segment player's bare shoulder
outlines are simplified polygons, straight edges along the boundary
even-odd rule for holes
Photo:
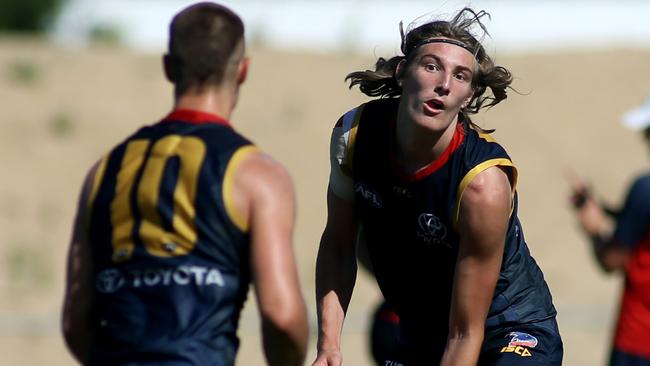
[[[290,175],[285,166],[268,154],[260,150],[256,151],[248,155],[245,161],[243,161],[237,175],[238,180],[243,186],[256,191],[263,190],[269,190],[274,191],[281,190],[285,190],[293,192],[293,184]]]
[[[477,207],[484,207],[492,209],[502,208],[508,210],[510,206],[512,197],[512,191],[511,184],[506,173],[498,167],[491,167],[479,173],[469,184],[463,194],[461,205],[466,208],[464,211],[469,211],[476,210]]]
[[[281,163],[266,153],[252,146],[248,146],[236,153],[231,160],[227,174],[232,175],[233,188],[231,193],[233,198],[236,213],[234,216],[240,217],[243,223],[243,227],[247,227],[254,212],[280,206],[293,216],[294,199],[294,187],[289,172]]]

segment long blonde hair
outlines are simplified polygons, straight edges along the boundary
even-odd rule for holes
[[[481,20],[486,15],[489,19],[489,14],[484,11],[477,12],[467,6],[461,10],[449,21],[438,20],[429,22],[411,29],[405,35],[400,22],[401,44],[401,50],[404,56],[397,56],[387,59],[380,57],[375,64],[375,70],[358,71],[348,74],[344,80],[350,81],[350,89],[357,84],[363,93],[369,96],[386,98],[401,96],[402,90],[396,81],[395,72],[396,68],[400,61],[405,60],[410,61],[413,51],[430,39],[438,37],[444,37],[458,42],[465,48],[474,54],[478,65],[478,71],[474,76],[472,83],[475,90],[471,102],[460,111],[469,119],[467,115],[477,113],[480,109],[492,107],[507,98],[507,90],[512,82],[512,75],[509,70],[501,66],[496,66],[482,45],[470,31],[471,27],[478,26],[487,35],[487,30]],[[485,92],[489,89],[491,93],[486,96]]]

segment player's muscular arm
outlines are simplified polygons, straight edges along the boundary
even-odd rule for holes
[[[449,332],[446,349],[441,365],[445,366],[456,365],[476,365],[484,336],[484,325],[499,274],[503,255],[505,238],[511,205],[511,187],[507,176],[499,167],[492,167],[478,174],[465,190],[460,205],[460,214],[458,226],[460,238],[459,251],[454,279],[449,324]]]
[[[353,202],[342,199],[328,189],[328,220],[321,240],[316,267],[316,292],[319,323],[318,355],[314,365],[340,365],[342,361],[340,350],[340,336],[346,311],[349,303],[356,278],[356,263],[354,241],[356,236],[357,220]]]
[[[313,365],[340,365],[342,361],[341,354],[341,332],[343,328],[343,322],[350,300],[356,279],[357,271],[357,264],[354,249],[357,226],[357,220],[353,201],[347,201],[337,196],[328,188],[327,199],[327,223],[321,239],[316,262],[316,303],[318,310],[318,355]]]
[[[65,341],[69,349],[77,361],[84,365],[87,361],[92,337],[92,324],[90,315],[93,299],[92,260],[91,246],[88,241],[87,224],[87,203],[97,166],[96,164],[90,171],[85,180],[80,196],[70,244],[68,254],[66,280],[62,319],[62,330]]]
[[[321,239],[316,266],[316,295],[319,324],[318,354],[313,366],[325,366],[340,365],[342,361],[340,350],[340,338],[344,319],[356,279],[357,267],[355,253],[355,242],[357,227],[357,217],[353,201],[348,201],[341,198],[328,189],[327,201],[328,207],[328,217],[326,227]]]
[[[251,245],[251,266],[258,307],[261,314],[264,351],[269,365],[303,365],[308,339],[308,328],[306,308],[300,287],[292,245],[295,216],[295,203],[293,186],[289,176],[284,168],[265,154],[255,152],[247,157],[235,173],[235,203],[240,213],[247,217],[250,225]]]
[[[316,298],[319,323],[319,331],[317,347],[317,357],[313,364],[315,366],[328,366],[339,365],[343,362],[340,350],[340,338],[344,319],[356,279],[355,241],[357,232],[358,220],[354,203],[353,179],[344,171],[342,164],[350,168],[347,154],[350,149],[345,129],[342,124],[343,116],[333,130],[330,142],[330,173],[327,196],[328,216],[326,226],[321,239],[316,266]],[[350,111],[350,116],[356,112]]]

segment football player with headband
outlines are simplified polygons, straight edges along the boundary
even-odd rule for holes
[[[334,127],[331,142],[331,169],[328,193],[328,218],[320,244],[316,272],[316,292],[319,322],[316,366],[341,365],[341,331],[355,282],[357,241],[366,248],[377,282],[386,301],[399,318],[399,338],[383,365],[561,365],[563,348],[556,320],[556,310],[542,272],[529,252],[517,214],[517,171],[508,153],[490,134],[472,121],[471,115],[504,101],[513,76],[506,68],[494,64],[481,42],[487,12],[464,8],[449,20],[436,19],[411,26],[402,34],[401,55],[389,59],[379,58],[374,69],[349,73],[347,80],[367,95],[376,98],[345,113]],[[360,227],[364,240],[358,240]]]

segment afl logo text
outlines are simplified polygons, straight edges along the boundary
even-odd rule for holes
[[[382,208],[383,204],[381,199],[375,190],[362,183],[358,182],[354,186],[354,190],[370,207],[375,208]]]

